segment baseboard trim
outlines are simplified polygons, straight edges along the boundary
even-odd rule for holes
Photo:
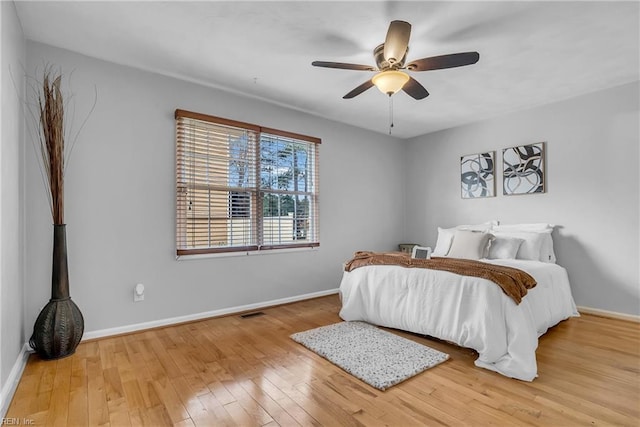
[[[578,310],[580,313],[593,315],[603,317],[640,323],[640,316],[636,315],[628,314],[599,309],[581,306],[577,306]]]
[[[7,378],[7,379],[0,392],[0,419],[4,420],[10,404],[26,366],[29,355],[30,355],[29,347],[26,343],[21,350]]]
[[[92,340],[112,336],[120,335],[177,324],[191,322],[216,317],[224,316],[291,303],[330,295],[338,293],[338,288],[333,289],[273,300],[215,310],[188,315],[135,324],[119,327],[86,332],[84,333],[82,341]]]

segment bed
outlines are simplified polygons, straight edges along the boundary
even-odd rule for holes
[[[341,306],[340,317],[347,321],[361,321],[439,338],[478,351],[478,357],[474,365],[520,380],[531,381],[537,376],[536,350],[539,337],[557,323],[578,314],[572,295],[566,270],[555,263],[550,230],[554,226],[537,224],[520,224],[515,228],[500,228],[493,223],[483,230],[464,229],[460,226],[450,229],[440,229],[434,255],[457,259],[462,245],[465,258],[495,265],[511,267],[528,273],[537,284],[526,292],[519,304],[492,281],[479,277],[463,276],[446,271],[388,265],[370,265],[343,272],[340,288]],[[511,248],[500,253],[507,240],[512,241]],[[489,241],[469,244],[468,238]]]

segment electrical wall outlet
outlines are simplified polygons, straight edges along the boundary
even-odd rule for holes
[[[134,288],[134,299],[133,297],[134,302],[138,302],[143,301],[145,296],[144,294],[145,288],[143,284],[142,283],[138,283]]]

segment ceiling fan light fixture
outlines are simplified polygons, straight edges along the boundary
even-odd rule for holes
[[[387,70],[389,71],[384,71],[377,74],[371,79],[373,83],[381,92],[390,96],[398,92],[410,79],[409,75],[403,72],[395,70]]]

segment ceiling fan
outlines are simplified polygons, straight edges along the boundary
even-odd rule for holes
[[[339,69],[369,71],[379,71],[372,78],[343,96],[344,99],[351,99],[375,85],[382,92],[390,96],[396,93],[401,89],[416,100],[423,99],[429,95],[428,91],[416,80],[401,70],[416,71],[425,71],[459,67],[473,64],[479,61],[479,52],[465,52],[425,58],[415,60],[405,65],[411,29],[411,24],[404,21],[395,20],[390,23],[384,43],[376,47],[373,52],[377,67],[366,65],[320,61],[311,62],[313,66]]]

